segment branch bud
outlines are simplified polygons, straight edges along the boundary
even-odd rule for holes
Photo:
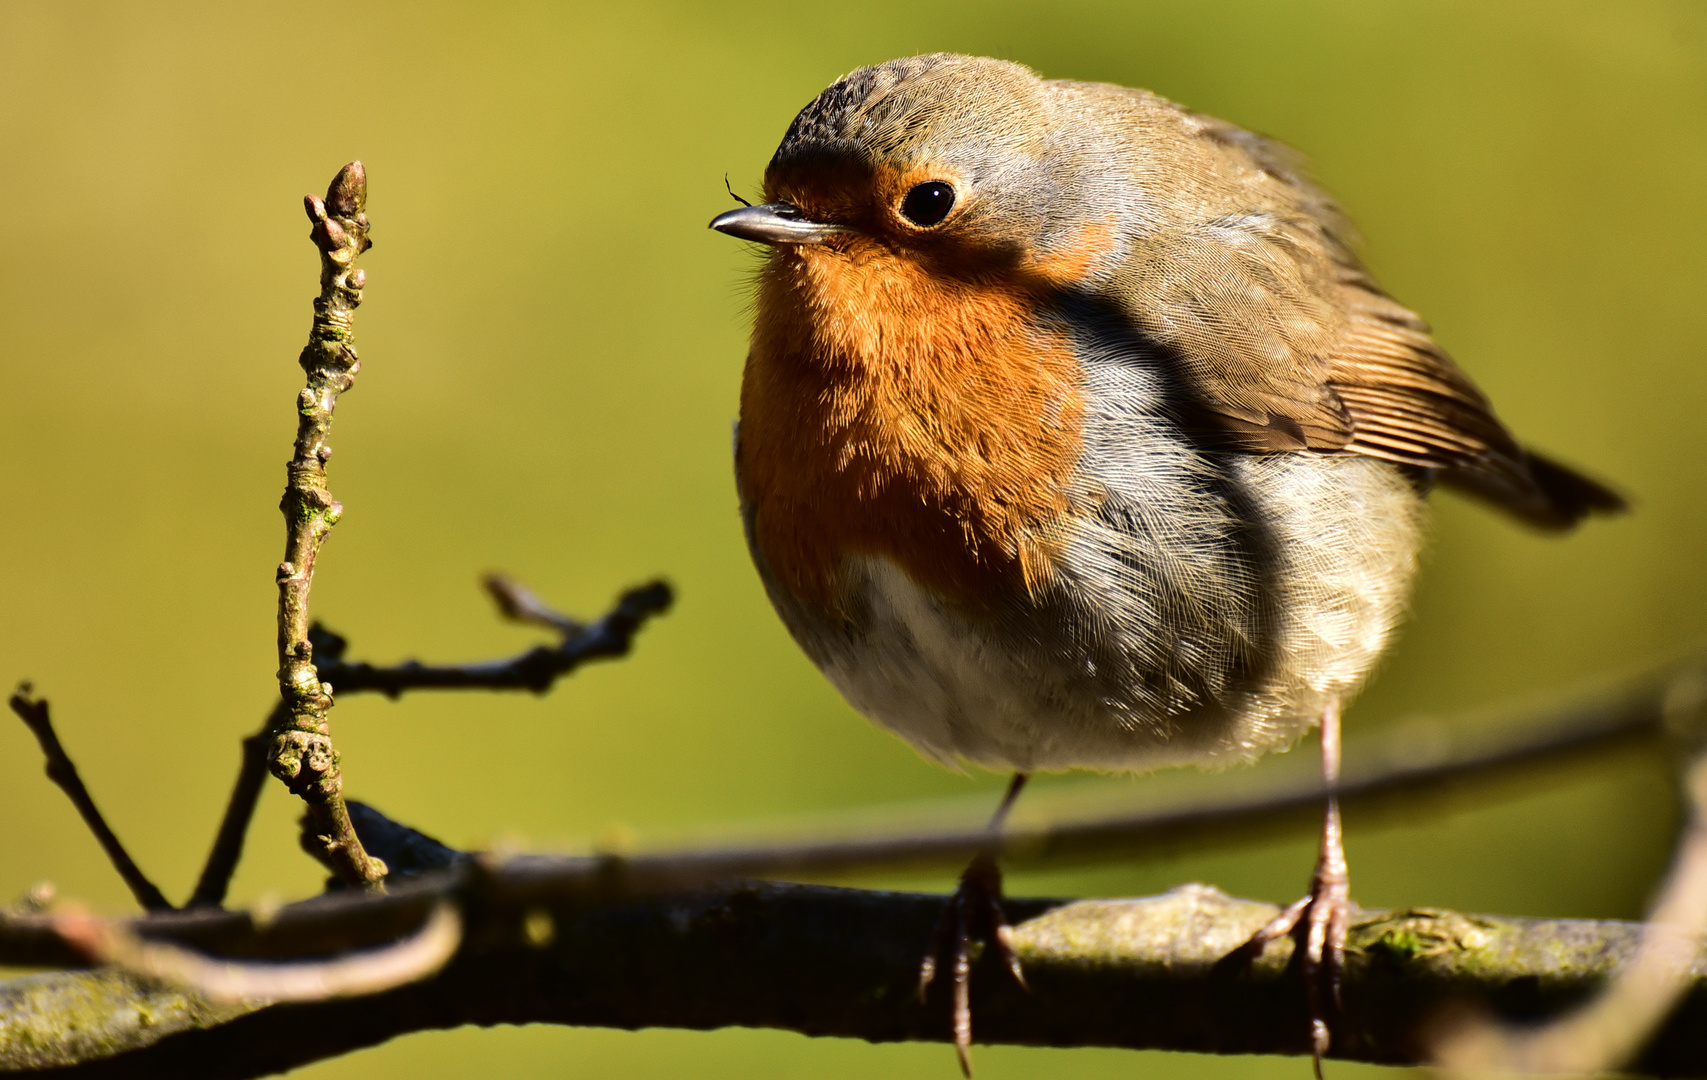
[[[362,213],[365,208],[366,190],[365,168],[358,159],[344,166],[330,184],[325,201],[328,211],[338,217],[353,217]]]

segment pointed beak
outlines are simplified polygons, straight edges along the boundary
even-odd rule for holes
[[[821,244],[834,235],[851,233],[855,231],[845,226],[813,221],[805,217],[799,208],[785,201],[738,208],[719,215],[710,222],[710,228],[738,238],[769,244]]]

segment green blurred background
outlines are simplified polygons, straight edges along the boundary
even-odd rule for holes
[[[353,156],[368,164],[376,244],[357,332],[365,371],[338,411],[331,485],[348,510],[321,561],[313,608],[370,660],[499,656],[533,639],[496,621],[474,584],[478,571],[505,568],[573,612],[595,613],[623,586],[665,572],[681,597],[627,661],[586,669],[549,695],[352,698],[332,715],[351,793],[456,845],[572,846],[619,827],[654,836],[694,825],[1000,790],[1000,778],[941,772],[851,714],[789,642],[764,601],[740,541],[728,457],[755,255],[704,226],[730,203],[722,179],[749,195],[791,115],[840,73],[903,53],[948,49],[1019,59],[1048,75],[1136,84],[1294,143],[1360,222],[1379,279],[1424,315],[1524,438],[1626,486],[1639,512],[1564,540],[1539,538],[1450,495],[1437,498],[1436,542],[1410,626],[1350,720],[1353,732],[1414,712],[1445,714],[1576,685],[1671,656],[1707,634],[1703,437],[1707,138],[1707,5],[1679,2],[1360,0],[1317,2],[722,4],[404,4],[0,4],[0,373],[5,390],[0,679],[33,678],[98,799],[142,864],[174,898],[188,893],[228,788],[237,746],[271,700],[277,508],[316,266],[299,200]],[[1350,822],[1355,894],[1366,906],[1423,904],[1542,915],[1636,916],[1664,863],[1677,814],[1663,761],[1633,753],[1417,821]],[[771,1032],[647,1033],[534,1028],[425,1034],[302,1071],[308,1076],[954,1076],[943,1046],[872,1046]],[[0,899],[45,878],[86,903],[121,909],[129,900],[64,799],[45,781],[28,732],[0,721]],[[1280,902],[1301,891],[1313,841],[1297,837],[1133,866],[1014,876],[1015,892],[1139,894],[1193,879]],[[1301,1061],[981,1048],[981,1076],[1306,1076]],[[291,800],[270,785],[233,892],[237,902],[313,892],[321,875],[294,847]]]

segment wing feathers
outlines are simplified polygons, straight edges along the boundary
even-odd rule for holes
[[[1344,241],[1347,230],[1332,202],[1286,167],[1253,135],[1232,139],[1220,124],[1204,136],[1245,150],[1261,180],[1239,188],[1253,206],[1205,220],[1163,226],[1138,241],[1110,288],[1126,318],[1175,365],[1189,389],[1191,416],[1239,449],[1257,452],[1354,452],[1440,472],[1442,479],[1545,528],[1569,527],[1588,513],[1621,511],[1625,502],[1608,488],[1522,448],[1495,415],[1488,400],[1433,341],[1427,323],[1379,290]]]

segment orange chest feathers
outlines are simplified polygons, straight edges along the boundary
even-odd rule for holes
[[[742,497],[753,515],[754,541],[773,576],[802,600],[829,614],[842,613],[841,569],[850,557],[887,556],[921,585],[959,606],[984,607],[1000,596],[1039,587],[1060,549],[1071,509],[1068,486],[1080,455],[1083,406],[1080,368],[1064,332],[1037,318],[1035,295],[1022,288],[938,278],[884,249],[847,252],[801,249],[772,257],[761,279],[757,323],[743,381],[738,471]]]

